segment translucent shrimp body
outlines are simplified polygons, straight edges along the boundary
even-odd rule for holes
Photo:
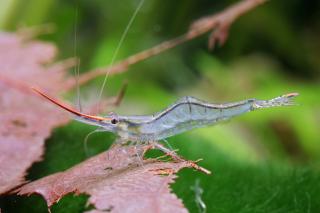
[[[151,141],[158,141],[181,133],[192,129],[206,126],[213,125],[220,121],[227,120],[235,116],[258,109],[264,108],[295,105],[292,99],[298,95],[298,93],[292,93],[284,95],[268,100],[249,99],[237,102],[217,104],[208,103],[192,97],[187,96],[182,98],[164,110],[153,115],[122,116],[112,113],[104,117],[81,113],[50,97],[34,87],[33,90],[53,103],[75,115],[75,119],[81,122],[100,127],[107,131],[113,132],[119,136],[122,141],[136,141],[140,142]]]
[[[164,110],[154,115],[148,116],[119,116],[115,119],[118,121],[114,125],[115,127],[113,131],[126,140],[143,141],[158,141],[169,137],[192,129],[215,124],[220,121],[227,120],[235,116],[258,109],[271,107],[293,105],[292,98],[299,94],[292,93],[269,100],[262,100],[250,99],[238,102],[221,104],[211,104],[192,97],[184,97]],[[106,130],[109,130],[108,124]]]

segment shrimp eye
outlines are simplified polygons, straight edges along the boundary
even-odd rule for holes
[[[111,124],[117,124],[118,122],[119,121],[115,118],[114,117],[111,121]]]

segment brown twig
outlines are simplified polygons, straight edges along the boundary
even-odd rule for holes
[[[231,25],[234,21],[242,15],[251,10],[257,6],[267,1],[268,0],[243,0],[229,7],[225,10],[219,13],[199,19],[192,24],[188,33],[192,38],[196,37],[211,30],[212,30],[211,34],[209,37],[209,49],[213,49],[216,42],[218,42],[221,47],[224,44],[228,36],[228,32]]]
[[[110,107],[116,107],[120,106],[121,103],[126,92],[127,86],[128,86],[128,82],[126,80],[122,85],[117,95],[113,97],[109,97],[108,99],[100,101],[102,102],[100,103],[98,103],[90,107],[93,110],[89,111],[89,114],[96,114],[104,112],[106,112],[107,109],[110,110]]]
[[[202,35],[212,30],[209,40],[209,48],[213,48],[216,41],[221,45],[226,41],[230,25],[239,17],[245,13],[251,10],[257,6],[267,1],[268,0],[243,0],[229,7],[223,11],[217,14],[199,19],[192,24],[188,32],[179,37],[173,39],[168,41],[163,42],[151,48],[138,53],[127,58],[117,63],[111,67],[103,68],[98,68],[84,74],[80,76],[79,80],[79,84],[83,84],[99,76],[109,73],[110,75],[115,74],[121,73],[127,70],[129,66],[130,66],[146,59],[159,54],[163,52]],[[71,87],[76,86],[70,82]]]
[[[119,92],[118,91],[118,95],[117,95],[113,104],[115,106],[119,106],[121,103],[126,92],[128,84],[128,81],[127,81],[123,82],[123,83]]]
[[[56,30],[55,25],[51,23],[46,23],[48,24],[44,24],[30,27],[31,26],[25,27],[27,26],[19,26],[17,30],[17,34],[21,36],[25,42],[32,39],[38,36],[52,33]]]

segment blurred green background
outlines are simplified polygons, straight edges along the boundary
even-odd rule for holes
[[[244,15],[232,25],[229,38],[224,46],[211,51],[207,49],[207,34],[157,56],[130,67],[127,73],[109,77],[105,91],[106,96],[116,95],[123,81],[128,80],[129,86],[122,105],[114,111],[123,114],[150,114],[162,109],[180,97],[189,95],[213,102],[226,102],[252,98],[268,99],[289,92],[299,92],[298,106],[287,108],[273,108],[247,114],[216,126],[191,131],[168,139],[172,147],[179,150],[181,155],[189,159],[203,158],[201,165],[213,171],[214,175],[208,176],[186,169],[180,172],[178,181],[173,185],[173,189],[191,212],[198,212],[194,192],[190,189],[198,178],[203,191],[203,199],[207,206],[207,212],[320,212],[320,138],[319,134],[320,114],[320,1],[314,0],[305,1],[301,0],[279,1],[273,0]],[[55,43],[59,50],[58,60],[78,56],[81,60],[80,72],[83,73],[91,69],[109,64],[123,32],[139,2],[138,0],[105,1],[101,0],[77,0],[71,1],[55,0],[1,0],[0,15],[0,28],[4,31],[15,31],[21,27],[48,26],[55,30],[47,35],[40,35],[39,39]],[[224,0],[178,0],[174,1],[151,0],[145,1],[126,37],[117,58],[119,60],[164,41],[183,34],[194,20],[221,10],[238,1]],[[95,128],[89,128],[84,124],[73,122],[67,126],[55,130],[53,135],[47,142],[44,160],[34,165],[29,172],[28,178],[34,180],[49,174],[69,168],[87,158],[83,146],[84,137]],[[39,196],[24,197],[10,196],[1,200],[2,212],[47,212],[44,201]],[[64,198],[52,208],[53,212],[82,212],[85,208],[86,196],[75,197],[70,195]],[[99,133],[89,138],[89,154],[93,155],[106,149],[116,137],[107,133]],[[103,80],[102,76],[81,87],[81,98],[84,103],[97,99]],[[74,100],[74,92],[67,96]]]

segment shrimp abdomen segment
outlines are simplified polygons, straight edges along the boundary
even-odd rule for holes
[[[298,95],[297,93],[291,93],[269,100],[264,100],[248,99],[243,101],[221,104],[213,104],[188,96],[182,98],[163,111],[158,113],[151,119],[146,122],[141,123],[139,130],[142,134],[151,135],[156,140],[158,140],[172,136],[188,130],[214,124],[220,121],[229,119],[233,117],[256,109],[280,106],[291,105],[293,104],[292,98]]]
[[[192,97],[187,96],[181,99],[163,111],[155,115],[152,120],[141,124],[140,131],[146,134],[153,134],[158,140],[164,138],[186,131],[191,129],[200,127],[208,125],[212,125],[219,121],[228,119],[234,116],[250,111],[252,108],[252,103],[254,99],[245,100],[240,102],[224,104],[211,104]]]

